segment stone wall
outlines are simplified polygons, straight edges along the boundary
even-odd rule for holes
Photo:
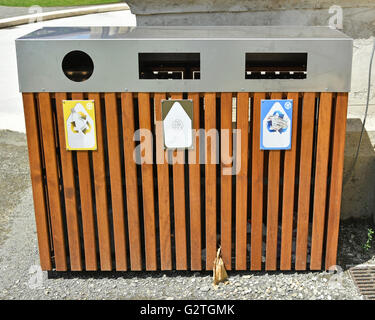
[[[203,1],[191,0],[187,1],[167,0],[131,0],[127,2],[131,10],[137,17],[137,25],[252,25],[328,25],[329,18],[335,14],[329,12],[329,7],[334,6],[341,6],[343,10],[344,27],[342,31],[354,38],[368,38],[375,33],[375,1],[365,0],[344,0],[340,1],[326,0],[315,1],[309,0],[300,1],[296,0],[277,1],[273,0],[252,0],[248,1],[220,0]]]

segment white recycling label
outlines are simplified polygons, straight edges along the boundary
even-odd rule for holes
[[[188,108],[192,110],[192,102],[189,100],[164,100],[162,103],[162,112],[164,113],[163,120],[164,144],[167,149],[184,149],[192,147],[192,120],[188,113],[187,113],[185,109]],[[184,104],[185,108],[181,105]],[[173,104],[170,106],[171,102]]]

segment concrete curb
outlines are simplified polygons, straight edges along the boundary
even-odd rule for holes
[[[123,2],[118,4],[102,5],[86,7],[82,8],[72,9],[53,11],[44,13],[39,13],[8,18],[0,19],[0,28],[5,28],[25,24],[56,19],[61,18],[78,16],[83,15],[116,11],[129,10],[129,6]]]

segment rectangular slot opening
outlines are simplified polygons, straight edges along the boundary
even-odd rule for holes
[[[259,52],[255,53],[246,53],[246,64],[245,79],[305,79],[307,76],[307,53],[264,53]]]
[[[200,79],[200,53],[138,53],[139,69],[139,79],[158,79],[171,80]]]

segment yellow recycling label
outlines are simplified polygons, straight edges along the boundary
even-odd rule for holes
[[[66,149],[69,150],[97,150],[96,130],[95,121],[95,115],[94,100],[63,100],[63,107],[65,133]]]

